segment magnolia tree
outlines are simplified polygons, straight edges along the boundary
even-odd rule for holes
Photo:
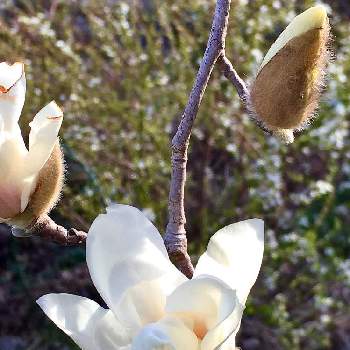
[[[86,241],[86,258],[90,274],[95,286],[109,308],[105,309],[90,299],[67,294],[50,294],[42,296],[37,302],[46,314],[84,350],[127,349],[201,349],[205,350],[224,349],[236,349],[235,341],[248,295],[258,275],[262,260],[264,245],[264,228],[262,219],[251,219],[224,227],[211,237],[206,252],[200,257],[195,269],[188,254],[185,224],[184,193],[186,177],[187,152],[192,129],[213,68],[217,63],[226,77],[235,87],[244,105],[259,127],[286,143],[294,142],[294,130],[301,130],[311,121],[317,108],[329,57],[328,43],[330,32],[326,10],[321,6],[312,7],[296,17],[281,34],[267,53],[251,86],[247,87],[225,54],[225,43],[230,7],[230,0],[218,0],[206,49],[195,81],[172,144],[172,170],[169,197],[169,220],[163,240],[156,228],[138,209],[124,205],[110,205],[106,213],[98,216],[87,233],[57,225],[47,214],[57,201],[63,185],[64,165],[57,135],[63,119],[63,113],[55,102],[51,102],[38,113],[30,124],[29,151],[25,146],[18,123],[25,97],[26,83],[23,63],[0,63],[0,178],[0,220],[12,226],[13,235],[21,237],[35,235],[64,244],[78,244]]]

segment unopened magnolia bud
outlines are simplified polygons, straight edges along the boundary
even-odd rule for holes
[[[300,130],[311,120],[318,105],[324,78],[324,71],[329,59],[329,52],[327,46],[329,41],[330,31],[329,23],[326,11],[323,6],[314,6],[296,17],[281,34],[267,53],[260,68],[257,76],[251,88],[250,97],[250,104],[252,111],[260,121],[280,139],[288,143],[293,142],[293,130]]]
[[[0,66],[0,189],[0,221],[24,229],[31,225],[40,216],[47,213],[57,200],[62,186],[63,176],[63,163],[57,137],[63,118],[63,113],[54,101],[50,103],[39,111],[30,124],[31,130],[29,136],[29,150],[25,145],[18,122],[25,99],[26,83],[23,63],[16,63],[12,65],[2,62]]]
[[[63,155],[58,140],[54,147],[50,157],[40,171],[37,178],[35,190],[31,196],[30,196],[28,204],[26,208],[23,212],[11,219],[9,223],[17,227],[25,229],[31,226],[43,215],[48,213],[56,204],[60,196],[64,180],[64,166]]]

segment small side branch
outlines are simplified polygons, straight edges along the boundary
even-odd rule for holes
[[[229,59],[225,56],[225,52],[222,52],[222,53],[218,59],[218,63],[219,67],[226,78],[234,85],[241,100],[245,103],[249,100],[249,91],[245,83],[242,78],[241,78],[233,67],[233,66]]]
[[[238,74],[236,70],[234,69],[232,64],[225,54],[225,51],[223,51],[217,61],[219,67],[224,76],[231,82],[237,91],[240,98],[246,107],[247,111],[251,118],[261,130],[268,134],[271,134],[271,131],[266,128],[263,124],[256,119],[249,109],[249,104],[250,96],[249,91],[244,81]]]
[[[38,236],[46,240],[55,242],[66,246],[73,245],[81,244],[85,242],[87,237],[87,232],[77,230],[73,228],[67,229],[55,223],[48,215],[44,215],[37,221],[34,226],[25,232],[31,235]],[[18,235],[15,231],[14,235]]]

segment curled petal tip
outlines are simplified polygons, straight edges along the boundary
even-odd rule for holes
[[[45,120],[47,120],[55,122],[55,121],[60,122],[59,124],[60,126],[63,118],[63,112],[61,108],[59,107],[55,101],[51,101],[51,102],[41,109],[34,119],[29,123],[30,127],[35,130],[44,126],[45,124]]]
[[[24,64],[21,62],[17,62],[11,65],[5,62],[1,62],[0,65],[0,94],[3,94],[8,92],[22,77],[24,73]]]
[[[321,5],[317,5],[313,7],[312,6],[309,10],[311,14],[312,13],[315,17],[317,17],[321,19],[325,19],[327,16],[327,11],[325,6]]]
[[[36,304],[45,312],[47,308],[47,304],[49,297],[50,299],[49,295],[51,294],[47,294],[42,296],[36,300]]]
[[[63,111],[57,103],[53,100],[46,106],[47,108],[52,110],[53,117],[48,117],[48,119],[54,119],[63,118]]]

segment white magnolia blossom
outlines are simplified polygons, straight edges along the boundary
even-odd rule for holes
[[[195,270],[193,279],[188,280],[170,261],[161,236],[157,230],[141,211],[133,207],[122,205],[115,205],[107,209],[107,214],[99,215],[90,228],[86,245],[87,262],[91,277],[97,289],[110,309],[106,310],[90,299],[68,294],[49,294],[40,298],[37,302],[49,318],[84,350],[149,350],[153,349],[176,350],[235,350],[235,337],[240,325],[244,307],[248,294],[256,279],[261,265],[264,246],[264,235],[263,220],[251,219],[227,226],[220,230],[211,238],[206,251],[200,258]]]
[[[27,206],[31,195],[35,189],[38,174],[50,156],[54,146],[57,141],[57,135],[62,122],[63,114],[60,108],[53,101],[39,111],[30,124],[31,129],[29,137],[29,151],[25,146],[18,123],[25,100],[26,82],[23,64],[18,62],[12,65],[2,62],[0,66],[0,178],[0,222],[8,222],[10,219],[23,212]]]

